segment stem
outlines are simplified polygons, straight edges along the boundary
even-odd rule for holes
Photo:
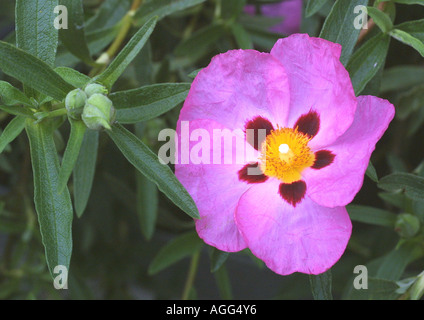
[[[359,35],[357,42],[357,44],[361,42],[366,36],[373,28],[375,25],[375,21],[374,23],[373,19],[370,19],[367,24],[367,28],[366,29],[362,29]],[[386,2],[382,1],[384,2],[380,2],[377,7],[379,10],[384,12],[385,6],[386,6]]]
[[[193,254],[191,261],[189,270],[184,289],[182,296],[182,300],[188,300],[189,294],[193,285],[194,281],[197,271],[200,254],[200,250]]]
[[[127,36],[129,31],[131,28],[133,20],[133,17],[136,11],[140,6],[142,4],[142,0],[133,0],[130,10],[125,15],[120,22],[121,26],[118,33],[116,37],[112,43],[107,50],[100,55],[96,62],[98,65],[91,70],[89,76],[93,77],[101,73],[106,67],[119,50]]]

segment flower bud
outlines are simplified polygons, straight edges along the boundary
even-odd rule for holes
[[[406,238],[410,238],[414,236],[418,233],[420,227],[420,223],[419,218],[411,214],[405,213],[401,213],[403,214],[399,214],[395,223],[395,230],[401,237]]]
[[[97,93],[105,95],[109,94],[108,93],[108,91],[105,86],[95,83],[94,83],[86,86],[84,90],[88,97],[90,97],[94,94]]]
[[[115,110],[111,100],[103,94],[95,93],[88,99],[84,108],[82,115],[82,119],[88,128],[94,130],[100,130],[103,126],[103,128],[110,129],[115,117]]]
[[[65,106],[67,110],[69,116],[74,119],[80,119],[87,99],[87,95],[86,94],[83,90],[79,89],[75,89],[75,90],[70,91],[67,95],[65,99]]]

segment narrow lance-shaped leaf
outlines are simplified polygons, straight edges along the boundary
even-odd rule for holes
[[[33,112],[30,110],[21,106],[16,105],[12,106],[8,106],[0,105],[0,110],[2,110],[10,114],[20,116],[27,117],[35,119],[34,116]]]
[[[188,232],[172,240],[163,247],[162,247],[149,266],[148,271],[149,274],[155,274],[161,271],[184,258],[192,255],[198,251],[203,246],[203,242],[198,236],[196,232]]]
[[[142,233],[147,240],[150,240],[152,237],[155,229],[157,217],[159,200],[159,192],[157,187],[155,183],[145,177],[144,175],[137,171],[136,174],[136,210],[139,220]],[[135,126],[135,130],[136,134],[140,139],[143,135],[145,127],[145,123],[137,123]]]
[[[80,59],[84,62],[90,65],[94,65],[95,63],[91,57],[86,41],[84,27],[84,17],[83,0],[59,0],[59,3],[67,8],[67,28],[62,28],[59,30],[59,34],[62,44],[74,55]]]
[[[115,82],[121,75],[128,66],[141,50],[153,31],[157,22],[157,18],[153,17],[142,26],[134,35],[127,44],[105,70],[98,76],[92,81],[94,81],[102,83],[110,89]]]
[[[357,6],[365,6],[368,4],[368,0],[337,0],[325,21],[319,37],[342,45],[342,51],[340,60],[344,65],[348,62],[358,38],[361,28],[359,27],[355,27],[354,21],[358,17],[358,13],[354,13]]]
[[[394,173],[381,178],[378,184],[379,187],[387,191],[404,190],[406,195],[415,200],[424,200],[424,177],[408,173],[404,173],[398,172],[399,173]]]
[[[393,24],[389,16],[385,13],[378,9],[374,7],[367,7],[368,14],[373,20],[378,27],[385,33],[389,32],[393,27]]]
[[[220,269],[228,258],[229,256],[229,252],[225,252],[217,249],[218,248],[212,247],[212,251],[210,257],[210,261],[211,267],[210,265],[210,270],[212,273],[215,272]]]
[[[0,154],[2,153],[6,146],[10,143],[22,132],[25,127],[25,117],[17,116],[10,121],[0,136]]]
[[[403,43],[412,47],[423,57],[424,57],[424,43],[420,40],[414,37],[408,33],[402,30],[397,29],[393,29],[389,34],[394,38]]]
[[[223,266],[217,270],[214,274],[215,279],[220,293],[221,298],[225,300],[230,300],[234,299],[233,296],[231,285],[231,283],[229,275],[225,266]]]
[[[156,185],[152,181],[148,179],[141,173],[137,172],[136,180],[137,186],[137,214],[139,219],[141,231],[146,239],[149,240],[152,238],[155,228],[157,218],[158,200],[158,190]]]
[[[204,27],[198,30],[194,33],[188,38],[180,43],[175,49],[175,54],[178,56],[200,56],[200,53],[206,52],[209,48],[217,42],[225,33],[225,29],[223,25],[217,24],[212,24]]]
[[[168,84],[157,84],[130,90],[117,92],[110,94],[109,97],[112,101],[116,110],[116,120],[120,123],[135,123],[152,119],[159,116],[173,108],[185,100],[190,88],[190,83],[170,83]]]
[[[171,169],[166,165],[159,163],[158,156],[151,151],[146,145],[133,134],[119,124],[115,124],[112,129],[106,131],[129,162],[149,179],[155,183],[158,187],[173,203],[179,207],[190,216],[194,218],[199,218],[199,214],[196,205],[191,197],[175,176]]]
[[[413,243],[406,242],[401,244],[396,248],[389,252],[383,259],[377,271],[376,277],[381,279],[392,280],[399,280],[404,272],[406,267],[413,261],[418,258],[423,256],[422,249],[418,247]]]
[[[139,8],[134,17],[135,23],[139,26],[143,24],[151,18],[157,16],[159,20],[164,17],[187,8],[191,7],[206,1],[207,0],[157,0],[151,1],[145,3]]]
[[[54,10],[58,5],[58,0],[17,0],[15,13],[16,17],[16,39],[17,47],[39,58],[50,66],[54,65],[58,40],[58,31],[53,24],[56,17]]]
[[[46,95],[58,100],[63,100],[68,92],[74,89],[74,87],[62,79],[49,65],[32,55],[8,43],[0,41],[0,69],[6,74],[20,81],[24,84]]]
[[[0,81],[0,98],[3,103],[8,106],[16,105],[17,104],[23,104],[27,106],[32,107],[32,104],[29,98],[22,92],[18,89],[13,86],[9,83],[5,81]]]
[[[67,82],[75,87],[80,88],[81,88],[88,84],[91,80],[90,76],[85,75],[74,69],[66,67],[58,67],[53,70],[57,73]]]
[[[308,17],[312,16],[313,15],[321,9],[329,0],[308,0],[307,3],[305,11],[305,16]]]
[[[369,224],[388,227],[393,229],[395,224],[396,218],[396,214],[385,210],[367,206],[359,205],[348,205],[347,208],[349,215],[352,220]]]
[[[424,19],[420,19],[420,20],[407,21],[403,23],[396,25],[395,28],[402,31],[406,32],[415,38],[419,39],[420,41],[424,42]]]
[[[380,68],[384,65],[390,42],[390,36],[381,33],[368,40],[365,44],[364,44],[353,54],[346,67],[349,72],[356,95],[358,96],[365,87],[368,82],[374,77]]]
[[[390,0],[396,3],[412,5],[412,4],[423,5],[424,5],[424,1],[422,0]]]
[[[85,132],[87,128],[83,122],[70,119],[69,120],[71,127],[70,133],[68,141],[63,157],[62,162],[59,173],[58,190],[60,194],[63,191],[67,184],[68,180],[71,175],[78,157]]]
[[[85,209],[89,199],[91,191],[95,173],[97,156],[99,139],[99,132],[92,130],[86,130],[85,133],[80,150],[77,161],[74,168],[73,175],[73,191],[75,210],[78,217],[81,217]]]
[[[319,275],[309,275],[311,290],[312,290],[312,294],[315,300],[331,300],[333,299],[332,294],[332,278],[331,269]]]
[[[48,266],[51,274],[54,278],[54,268],[57,266],[65,266],[69,271],[69,266],[72,250],[72,225],[73,211],[70,196],[67,188],[60,195],[58,192],[58,176],[59,162],[57,153],[53,139],[53,131],[51,127],[51,121],[47,120],[35,125],[33,120],[28,119],[26,122],[26,131],[29,139],[34,181],[34,200],[44,247]]]

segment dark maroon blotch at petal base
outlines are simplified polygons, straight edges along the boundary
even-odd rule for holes
[[[297,204],[301,202],[301,201],[304,197],[306,192],[306,184],[305,182],[301,180],[302,181],[297,181],[290,184],[281,183],[279,188],[279,192],[283,199],[285,200],[295,208]]]
[[[325,150],[320,150],[315,153],[315,161],[312,167],[314,169],[321,169],[328,166],[329,165],[334,161],[335,156],[331,151]]]
[[[250,163],[245,165],[242,169],[238,171],[239,180],[249,183],[260,183],[264,182],[268,180],[268,177],[262,173],[258,163],[257,162],[255,163]],[[248,169],[251,168],[251,170]]]
[[[320,126],[320,119],[319,114],[315,111],[312,110],[308,113],[303,115],[299,117],[299,118],[294,126],[295,129],[297,127],[298,131],[303,133],[312,138],[318,133]]]
[[[245,127],[246,139],[257,151],[260,148],[267,135],[271,133],[272,130],[274,130],[272,123],[268,120],[260,116],[256,116],[256,117],[246,123]],[[259,130],[265,130],[265,134],[261,133],[261,135]]]

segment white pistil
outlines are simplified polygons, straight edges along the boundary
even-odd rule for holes
[[[281,144],[279,147],[279,152],[282,154],[286,154],[288,153],[290,149],[288,145],[286,144]]]

